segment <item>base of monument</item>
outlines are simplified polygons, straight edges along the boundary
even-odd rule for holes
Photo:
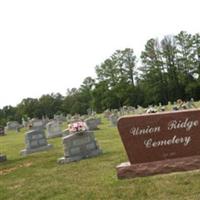
[[[77,161],[88,158],[96,156],[102,153],[103,152],[99,149],[92,151],[86,155],[80,155],[68,157],[65,157],[59,158],[57,162],[59,163],[57,164],[63,164]]]
[[[147,163],[131,164],[128,162],[122,163],[116,167],[117,171],[117,175],[119,179],[131,178],[148,176],[153,175],[160,174],[164,174],[174,172],[188,171],[191,170],[200,169],[200,156],[193,156],[189,157],[186,157],[173,159],[169,159],[160,161],[156,161]]]
[[[32,149],[25,149],[21,150],[20,155],[25,156],[29,154],[36,153],[36,152],[48,150],[52,148],[54,146],[51,144],[46,145],[48,146],[43,146],[38,148]]]

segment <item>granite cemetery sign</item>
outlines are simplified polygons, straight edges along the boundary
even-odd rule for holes
[[[164,113],[148,114],[124,117],[120,118],[118,122],[118,129],[130,162],[131,163],[123,163],[117,167],[118,177],[121,178],[127,178],[139,176],[144,176],[153,174],[173,172],[174,171],[183,171],[200,168],[200,110],[189,110],[187,111],[166,112]]]

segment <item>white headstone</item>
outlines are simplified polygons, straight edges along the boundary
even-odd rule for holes
[[[59,125],[59,122],[57,121],[52,121],[48,123],[47,123],[46,127],[47,131],[46,130],[47,138],[59,137],[62,136],[62,131]]]

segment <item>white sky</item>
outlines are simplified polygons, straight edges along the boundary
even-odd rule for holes
[[[200,32],[200,0],[85,0],[0,0],[0,104],[0,108],[6,105],[10,105],[14,106],[24,98],[30,97],[37,98],[44,94],[59,92],[65,96],[67,88],[77,87],[78,88],[87,76],[95,77],[95,66],[111,56],[116,49],[133,48],[138,56],[149,38],[161,38],[165,35],[172,34],[178,34],[182,29],[192,34]]]

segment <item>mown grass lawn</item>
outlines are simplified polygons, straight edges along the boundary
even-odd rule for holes
[[[78,199],[93,200],[99,199],[106,200],[114,199],[137,200],[164,200],[187,200],[200,200],[200,170],[185,172],[174,173],[165,175],[159,175],[140,178],[121,180],[117,179],[115,167],[122,162],[127,161],[127,157],[120,139],[117,129],[110,126],[107,120],[103,118],[102,123],[99,127],[99,130],[95,131],[96,138],[103,151],[102,155],[95,157],[68,164],[60,165],[57,164],[56,160],[64,155],[61,138],[49,139],[48,142],[54,146],[52,150],[31,154],[26,157],[20,157],[19,152],[25,147],[24,140],[25,129],[19,133],[11,132],[7,135],[0,138],[0,152],[7,155],[8,161],[0,164],[0,200],[62,200],[74,200]]]

